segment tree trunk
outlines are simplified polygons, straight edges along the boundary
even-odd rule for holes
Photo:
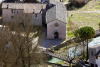
[[[87,56],[86,61],[87,61],[89,56],[88,55],[88,38],[87,41]]]
[[[20,54],[22,61],[21,59],[22,63],[22,66],[25,67],[25,62],[22,50],[21,49],[20,47],[21,56]]]
[[[29,59],[28,63],[28,67],[30,67],[30,58],[29,47],[28,48],[28,59]]]
[[[25,63],[23,59],[22,58],[22,63],[23,67],[25,67]]]
[[[84,50],[85,52],[85,47],[84,42],[83,40],[83,60],[85,57],[85,53]]]
[[[5,61],[3,67],[7,67],[7,65]]]
[[[69,67],[71,67],[71,63],[69,63]]]
[[[30,34],[27,34],[27,39],[28,51],[28,67],[32,66],[30,64],[30,49],[28,36]]]

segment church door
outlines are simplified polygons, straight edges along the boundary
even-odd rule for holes
[[[95,63],[95,67],[98,67],[97,63],[96,65]]]
[[[54,33],[54,38],[57,39],[59,38],[59,33],[57,32]]]
[[[94,64],[91,63],[91,67],[94,67]]]

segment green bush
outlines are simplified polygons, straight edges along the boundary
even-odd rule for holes
[[[87,41],[87,57],[86,61],[87,61],[89,56],[88,53],[88,39],[90,39],[94,37],[95,33],[94,29],[91,27],[86,26],[84,27],[83,27],[75,31],[75,35],[76,37],[80,37],[82,39]],[[84,41],[83,40],[83,42],[84,42]]]
[[[100,28],[100,21],[98,24]]]
[[[84,38],[85,39],[89,39],[93,37],[94,37],[95,33],[94,29],[91,27],[86,26],[84,27],[83,27],[75,31],[74,35],[77,37]]]

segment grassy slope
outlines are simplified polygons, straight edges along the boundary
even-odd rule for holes
[[[90,10],[88,11],[93,10],[100,10],[100,1],[97,1],[93,0],[91,1],[84,6],[85,7],[80,8],[80,10]]]
[[[80,28],[80,27],[89,26],[93,27],[95,30],[98,30],[98,24],[100,22],[100,14],[97,13],[74,13],[70,20],[76,25]],[[81,8],[80,10],[100,10],[100,1],[97,1],[98,2],[90,1],[88,4]],[[57,52],[61,54],[66,54],[65,47],[62,48]],[[68,36],[75,36],[69,32],[68,32]],[[67,24],[67,28],[69,25]],[[69,20],[69,17],[68,17],[68,20]],[[80,46],[82,48],[82,46]],[[93,2],[94,2],[94,3]],[[92,4],[92,5],[91,5]]]
[[[77,26],[79,28],[86,26],[88,26],[92,27],[96,30],[98,30],[99,27],[98,24],[100,21],[100,14],[96,13],[74,13],[70,20],[74,23],[74,26]],[[71,31],[70,29],[67,33],[68,36],[70,37],[74,37],[74,34],[69,31]],[[68,23],[67,25],[67,29],[69,27]],[[69,18],[68,19],[69,21]]]
[[[70,20],[74,23],[74,26],[77,26],[79,28],[86,26],[88,26],[92,27],[96,30],[98,30],[99,27],[98,24],[100,21],[100,13],[74,13]],[[70,32],[72,31],[70,29],[67,33],[68,36],[70,37],[74,37],[74,34]],[[67,29],[69,27],[68,23],[67,25]],[[69,18],[68,19],[69,21]],[[74,27],[73,26],[73,28],[74,28]]]
[[[96,13],[74,13],[72,18],[71,19],[71,20],[76,26],[80,28],[86,26],[90,26],[94,28],[96,30],[98,30],[98,24],[100,21],[100,14]],[[85,11],[98,10],[100,10],[100,1],[95,1],[93,0],[91,1],[83,7],[78,10],[80,10],[83,11],[81,10]],[[74,37],[74,34],[69,31],[68,31],[67,35],[70,37]],[[67,23],[67,28],[69,26]],[[68,19],[69,21],[69,16]],[[91,6],[91,4],[92,4],[92,5]]]
[[[96,31],[98,28],[98,24],[100,21],[100,14],[96,13],[74,13],[73,17],[71,19],[75,25],[76,24],[79,28],[82,27],[86,26],[90,26],[93,27]]]

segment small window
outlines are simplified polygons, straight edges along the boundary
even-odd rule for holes
[[[10,17],[13,18],[13,16]]]
[[[35,13],[35,9],[33,9],[33,15]]]
[[[13,9],[11,11],[13,14]]]
[[[98,59],[98,56],[96,56],[96,59]]]
[[[37,14],[35,14],[35,17],[37,17]]]
[[[7,8],[8,10],[8,6],[7,4]]]

